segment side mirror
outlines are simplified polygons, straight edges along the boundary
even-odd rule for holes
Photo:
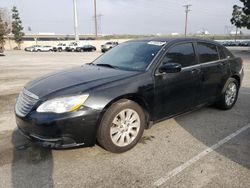
[[[182,68],[182,65],[178,63],[165,63],[167,64],[163,64],[159,69],[159,72],[162,73],[176,73],[181,72]]]

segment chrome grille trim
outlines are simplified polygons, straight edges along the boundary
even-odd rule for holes
[[[25,89],[23,89],[20,93],[17,99],[16,106],[15,105],[15,110],[17,114],[18,115],[22,117],[26,116],[37,102],[38,102],[39,98],[39,97]]]

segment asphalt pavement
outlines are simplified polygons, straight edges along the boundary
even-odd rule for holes
[[[28,141],[20,135],[16,128],[13,110],[16,96],[26,82],[38,76],[91,61],[101,54],[96,52],[90,53],[30,53],[19,51],[7,51],[5,57],[0,57],[0,166],[0,187],[16,187],[20,188],[35,187],[149,187],[233,187],[240,187],[245,188],[250,187],[250,50],[246,48],[233,48],[233,53],[244,58],[245,78],[240,92],[238,101],[232,110],[224,111],[211,107],[206,107],[156,124],[150,129],[145,131],[142,138],[136,147],[126,153],[114,154],[106,151],[97,145],[93,147],[64,150],[50,150],[36,146]]]

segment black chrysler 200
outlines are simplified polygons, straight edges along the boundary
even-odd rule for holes
[[[179,39],[148,39],[131,41],[123,43],[101,56],[92,63],[59,72],[42,77],[28,83],[20,93],[15,107],[16,119],[19,130],[28,138],[45,147],[58,148],[66,148],[80,146],[93,146],[97,142],[106,149],[112,152],[124,152],[135,146],[145,130],[156,122],[193,110],[205,105],[214,105],[224,110],[231,109],[236,102],[243,75],[243,62],[241,58],[236,58],[224,47],[216,42],[198,39]]]

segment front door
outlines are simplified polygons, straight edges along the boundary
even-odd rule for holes
[[[194,45],[190,42],[186,43],[183,43],[172,46],[167,51],[160,65],[167,63],[178,63],[182,65],[182,69],[181,72],[175,73],[171,73],[161,74],[156,71],[155,78],[155,100],[154,119],[157,120],[163,119],[186,111],[190,109],[195,103],[196,98],[198,94],[201,82],[201,69],[200,65],[197,65],[197,59],[194,50]]]

